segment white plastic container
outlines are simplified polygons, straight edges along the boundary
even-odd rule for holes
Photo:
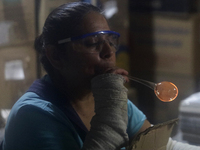
[[[179,110],[180,116],[179,114],[180,122],[180,128],[182,132],[182,139],[188,142],[189,143],[197,145],[200,145],[200,92],[193,94],[187,98],[185,99],[180,103]]]

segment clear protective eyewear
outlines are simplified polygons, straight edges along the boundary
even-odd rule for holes
[[[98,52],[99,53],[102,49],[103,44],[106,42],[108,43],[111,49],[115,52],[117,51],[119,43],[119,40],[120,34],[116,32],[112,31],[100,31],[96,32],[90,33],[75,37],[63,39],[58,41],[58,44],[62,44],[70,42],[72,42],[73,49],[76,51],[81,52],[90,53],[94,53]]]

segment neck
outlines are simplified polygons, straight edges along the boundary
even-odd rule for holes
[[[94,105],[94,97],[93,97],[92,93],[89,94],[81,97],[81,99],[77,99],[71,102],[72,106],[81,110],[82,109],[86,109],[84,108],[88,109],[89,107],[93,107]]]
[[[79,100],[72,102],[72,106],[79,116],[85,126],[88,130],[89,132],[91,125],[90,123],[92,118],[95,114],[94,105],[95,105],[94,103],[94,99],[92,94],[90,94],[84,97],[80,100]]]
[[[86,101],[91,99],[92,101],[93,99],[92,93],[89,86],[80,81],[76,80],[67,80],[60,75],[57,74],[56,76],[51,76],[51,79],[53,83],[58,89],[60,91],[69,99],[73,102],[75,103],[79,101]],[[83,84],[80,84],[81,83]]]

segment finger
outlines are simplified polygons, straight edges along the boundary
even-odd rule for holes
[[[120,68],[115,68],[117,67],[113,68],[108,68],[105,73],[109,73],[118,74],[123,76],[125,80],[125,82],[129,82],[129,78],[127,77],[128,73],[128,71],[125,71],[127,70]]]

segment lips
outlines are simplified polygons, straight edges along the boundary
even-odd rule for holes
[[[113,70],[117,67],[112,63],[107,63],[103,64],[100,65],[96,66],[95,66],[94,70],[95,74],[95,76],[98,75],[106,73],[112,72],[112,70]]]

